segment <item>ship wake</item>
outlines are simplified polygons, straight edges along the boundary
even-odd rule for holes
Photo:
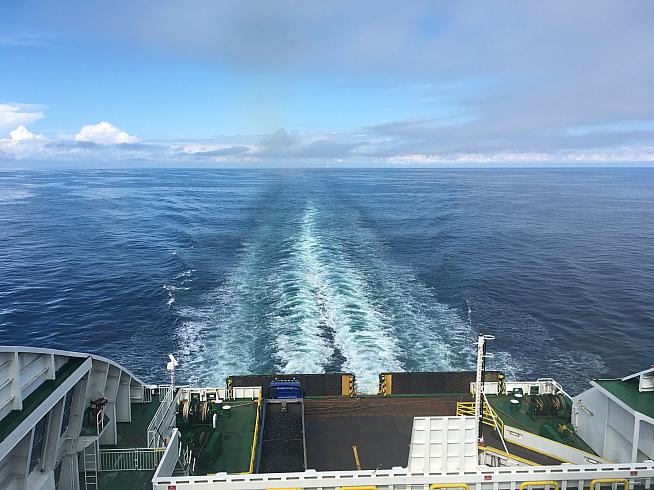
[[[287,210],[262,217],[253,236],[246,244],[238,264],[222,286],[207,293],[202,306],[182,311],[185,319],[179,331],[180,343],[186,345],[187,378],[193,382],[221,382],[230,374],[282,372],[287,373],[314,373],[340,371],[354,373],[359,391],[376,392],[379,372],[409,370],[456,370],[473,368],[476,332],[470,322],[462,319],[457,311],[436,300],[432,292],[419,281],[414,271],[393,262],[384,243],[367,227],[358,212],[350,208],[338,209],[308,201],[290,217]],[[497,367],[511,370],[513,361],[507,353],[499,353]]]

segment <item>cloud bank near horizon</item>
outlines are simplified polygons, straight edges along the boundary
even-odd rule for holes
[[[628,147],[592,150],[582,147],[556,152],[535,152],[526,150],[504,151],[453,151],[446,153],[435,151],[409,152],[410,147],[419,145],[419,141],[409,142],[405,134],[398,135],[388,129],[368,128],[366,133],[311,133],[291,132],[281,129],[272,134],[229,137],[217,137],[213,139],[159,142],[142,140],[121,130],[108,122],[84,125],[77,134],[70,136],[62,135],[52,138],[31,131],[22,124],[12,131],[7,138],[0,138],[0,161],[13,162],[42,162],[99,163],[136,161],[167,164],[196,165],[278,165],[301,166],[305,165],[420,166],[500,164],[516,165],[525,164],[579,164],[654,163],[654,148],[635,149]]]
[[[164,57],[172,63],[186,61],[264,81],[276,76],[290,85],[324,79],[343,92],[404,108],[408,96],[420,106],[411,117],[403,109],[372,122],[354,111],[345,115],[352,123],[319,130],[307,125],[281,124],[285,129],[264,133],[259,131],[196,139],[191,127],[186,137],[163,139],[140,137],[145,128],[130,123],[129,117],[79,122],[71,134],[47,128],[48,112],[43,106],[0,102],[0,159],[7,161],[79,161],[146,160],[155,162],[260,164],[275,161],[291,165],[314,164],[427,165],[505,163],[599,163],[654,162],[654,60],[648,47],[654,45],[654,3],[646,1],[624,2],[605,0],[510,2],[390,2],[284,2],[265,0],[244,8],[242,1],[196,1],[190,6],[171,1],[108,4],[70,1],[55,9],[43,8],[42,2],[28,2],[24,10],[34,32],[48,32],[47,44],[90,39]],[[261,118],[289,102],[268,92],[257,99]],[[8,49],[22,49],[27,39],[38,45],[39,38],[31,32],[0,37]],[[313,107],[302,107],[316,121],[322,114]],[[174,120],[175,112],[163,116]]]

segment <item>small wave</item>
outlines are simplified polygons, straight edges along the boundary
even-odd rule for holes
[[[178,280],[179,279],[190,278],[195,270],[196,269],[189,269],[181,272],[174,277],[174,279]]]
[[[172,306],[175,302],[175,297],[174,293],[176,289],[174,286],[170,285],[163,285],[163,289],[167,290],[168,295],[167,306]]]
[[[33,193],[27,190],[23,189],[4,189],[0,191],[0,203],[10,203],[14,201],[18,201],[34,197]]]
[[[188,287],[184,287],[165,284],[164,286],[163,284],[163,289],[167,290],[168,296],[167,304],[170,308],[175,302],[176,300],[175,293],[180,290],[183,291],[191,289]]]

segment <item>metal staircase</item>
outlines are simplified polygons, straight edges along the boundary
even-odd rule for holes
[[[98,442],[97,439],[94,443],[84,448],[82,455],[83,463],[84,478],[85,490],[98,490]]]

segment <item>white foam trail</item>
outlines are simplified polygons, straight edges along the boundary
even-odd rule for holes
[[[163,288],[167,291],[168,295],[168,297],[167,306],[171,306],[174,304],[175,300],[174,292],[176,288],[174,286],[170,285],[163,285]]]
[[[187,269],[176,275],[175,278],[177,280],[182,279],[186,281],[192,276],[192,273],[196,270],[192,269]]]
[[[241,259],[222,287],[208,292],[200,307],[177,308],[184,324],[177,330],[188,370],[186,378],[193,382],[222,382],[227,375],[263,371],[320,373],[328,366],[355,374],[360,390],[375,392],[379,372],[407,370],[447,370],[470,369],[474,366],[474,342],[477,336],[470,322],[471,311],[467,322],[453,309],[435,299],[433,292],[418,280],[414,272],[393,262],[383,243],[363,225],[356,212],[350,210],[344,215],[322,215],[316,207],[309,203],[298,220],[274,215],[263,220],[251,241],[247,243]],[[497,352],[496,357],[502,365],[511,366],[513,362],[508,354]]]
[[[391,325],[396,338],[393,352],[402,352],[401,361],[404,369],[413,370],[436,370],[440,371],[470,369],[474,367],[475,343],[477,334],[470,323],[463,321],[455,310],[435,298],[433,292],[424,285],[409,268],[400,266],[389,260],[385,245],[374,234],[361,224],[355,211],[348,218],[349,224],[348,228],[349,242],[357,245],[352,251],[356,256],[350,259],[357,262],[361,276],[361,284],[372,291],[373,309],[383,313],[384,322]],[[391,365],[381,370],[392,370]],[[508,355],[497,358],[510,359]]]
[[[222,386],[227,375],[248,374],[255,355],[254,348],[257,332],[252,326],[252,322],[240,301],[253,296],[250,286],[257,283],[249,279],[255,269],[254,253],[249,248],[244,255],[240,264],[229,276],[224,286],[206,293],[201,307],[188,307],[179,309],[179,314],[184,320],[177,332],[185,378],[192,383],[215,384]]]
[[[472,326],[472,310],[469,302],[466,298],[466,303],[468,319],[468,324],[471,328]]]
[[[176,299],[175,293],[178,291],[182,291],[189,290],[191,287],[177,286],[166,284],[162,287],[168,292],[168,298],[167,305],[170,307],[175,303]]]
[[[281,360],[281,369],[286,372],[321,372],[336,347],[345,359],[342,370],[354,373],[360,385],[376,387],[378,372],[390,369],[399,369],[400,365],[396,358],[396,341],[382,313],[376,310],[367,296],[367,287],[357,270],[348,260],[340,245],[329,236],[320,232],[316,225],[317,211],[314,206],[308,206],[304,213],[301,224],[301,230],[289,260],[295,280],[291,284],[296,287],[291,303],[281,305],[290,307],[294,315],[277,318],[276,330],[278,335],[276,356]],[[325,342],[327,336],[333,336],[333,348]]]

